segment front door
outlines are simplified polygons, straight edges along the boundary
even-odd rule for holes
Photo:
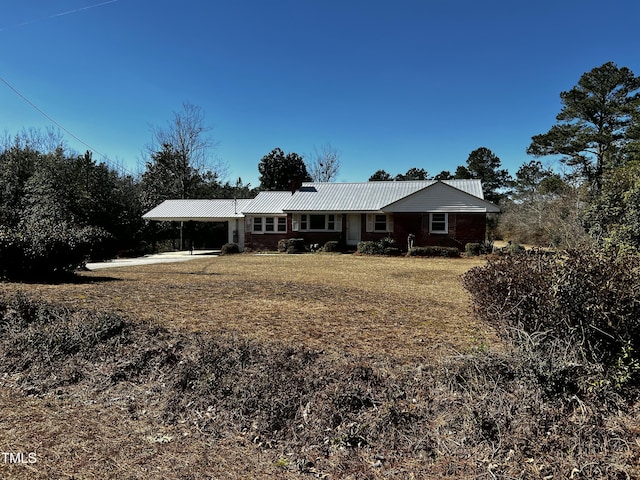
[[[361,240],[361,214],[347,214],[347,236],[346,241],[347,245],[356,246]]]

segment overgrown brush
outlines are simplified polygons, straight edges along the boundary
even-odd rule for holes
[[[640,415],[633,408],[610,414],[592,400],[548,395],[540,378],[531,375],[528,356],[485,353],[447,358],[433,365],[395,365],[389,360],[328,355],[321,352],[275,344],[262,344],[233,335],[179,334],[95,312],[72,311],[19,297],[0,301],[0,364],[26,392],[47,395],[66,393],[70,400],[98,402],[111,409],[115,398],[127,398],[125,412],[133,418],[150,415],[167,428],[189,429],[188,435],[206,435],[214,441],[236,435],[247,439],[261,449],[280,452],[278,465],[290,475],[367,478],[526,478],[623,478],[637,474],[631,462],[640,452],[634,440]],[[59,381],[72,372],[74,381]]]
[[[594,251],[572,251],[556,255],[540,252],[492,259],[484,266],[474,268],[465,275],[463,281],[473,298],[475,311],[480,318],[490,322],[504,338],[514,343],[528,356],[540,376],[545,378],[552,393],[604,394],[618,394],[630,398],[636,395],[640,369],[640,256],[620,256]]]

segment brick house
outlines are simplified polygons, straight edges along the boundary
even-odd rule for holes
[[[283,238],[303,238],[306,244],[323,244],[332,239],[354,248],[359,241],[375,240],[385,237],[392,237],[405,250],[409,234],[413,235],[415,246],[437,245],[453,246],[463,249],[466,243],[484,241],[486,236],[486,217],[488,213],[499,213],[498,207],[484,200],[481,182],[477,180],[456,180],[432,181],[401,181],[346,183],[304,183],[296,192],[261,192],[243,211],[245,218],[245,247],[256,249],[275,249],[279,240]]]
[[[144,219],[162,221],[210,221],[229,222],[229,240],[239,244],[241,249],[275,250],[280,239],[303,238],[306,244],[323,244],[332,239],[353,248],[361,241],[392,237],[402,249],[406,249],[408,236],[412,235],[416,246],[436,245],[457,247],[463,249],[466,243],[484,241],[486,236],[486,215],[500,212],[498,207],[484,199],[480,180],[428,180],[424,181],[398,181],[343,183],[305,183],[293,192],[261,192],[253,200],[168,200],[144,215]]]

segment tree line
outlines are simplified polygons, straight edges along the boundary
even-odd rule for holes
[[[200,107],[186,103],[164,127],[153,127],[142,174],[126,173],[94,159],[89,151],[83,154],[70,153],[63,138],[54,131],[23,131],[11,138],[7,133],[0,140],[0,262],[6,271],[22,253],[35,265],[19,264],[12,268],[25,271],[51,261],[51,270],[67,270],[84,258],[106,258],[120,252],[135,252],[176,236],[176,225],[143,222],[142,214],[167,199],[230,198],[252,198],[260,190],[288,190],[305,181],[336,181],[340,166],[340,152],[328,143],[305,156],[275,148],[259,161],[260,184],[256,189],[238,179],[232,183],[226,180],[226,166],[212,155],[214,144]],[[425,168],[415,167],[394,176],[381,169],[370,176],[371,181],[479,178],[483,183],[485,199],[501,205],[503,212],[492,234],[522,242],[569,247],[591,242],[613,248],[640,249],[640,79],[627,68],[609,62],[582,75],[574,88],[560,94],[562,108],[548,132],[533,136],[527,153],[536,158],[523,164],[512,178],[501,165],[501,159],[485,146],[471,152],[465,164],[430,177]],[[547,156],[561,157],[562,171],[545,166],[540,160]]]

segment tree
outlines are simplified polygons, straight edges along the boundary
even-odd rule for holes
[[[485,147],[481,147],[471,152],[467,160],[467,167],[461,166],[456,170],[455,179],[464,178],[479,179],[482,181],[483,191],[485,199],[491,202],[497,203],[506,196],[505,188],[507,188],[511,180],[508,171],[500,168],[501,164],[501,160],[489,149]]]
[[[340,152],[327,143],[318,150],[315,146],[307,164],[307,169],[313,181],[318,182],[330,182],[336,180],[340,166]]]
[[[559,195],[565,190],[567,186],[561,176],[554,172],[549,168],[544,167],[540,161],[536,160],[532,160],[527,163],[523,164],[516,173],[516,178],[513,184],[512,198],[517,202],[530,202],[540,195]]]
[[[510,201],[505,199],[502,206],[503,212],[499,221],[499,230],[503,236],[521,243],[545,246],[552,244],[565,247],[576,244],[568,241],[582,240],[585,236],[581,226],[577,195],[561,177],[550,169],[544,167],[540,161],[533,160],[522,165],[517,172]]]
[[[559,93],[563,107],[556,117],[558,122],[546,133],[534,136],[526,152],[537,157],[549,155],[562,155],[565,163],[575,169],[578,176],[586,179],[594,195],[601,190],[603,175],[607,169],[615,167],[621,160],[620,156],[630,141],[627,132],[637,118],[640,105],[640,77],[634,76],[633,72],[626,67],[618,68],[614,62],[608,62],[582,75],[577,85],[570,90]]]
[[[434,176],[434,180],[449,180],[454,179],[454,177],[451,173],[451,172],[447,170],[443,170],[438,174]]]
[[[398,174],[394,177],[384,170],[378,170],[370,177],[368,181],[419,181],[428,179],[428,172],[422,168],[412,167],[404,174]]]
[[[584,224],[589,233],[599,245],[618,250],[633,250],[640,253],[640,165],[634,161],[608,172],[604,177],[601,190],[590,202],[584,214]]]
[[[376,171],[368,180],[369,181],[389,181],[393,180],[392,176],[387,172],[386,171],[381,169],[381,170]]]
[[[428,179],[428,173],[425,169],[413,167],[407,170],[406,174],[400,174],[396,175],[395,180],[398,181],[405,181],[416,180],[420,181]]]
[[[268,154],[264,156],[259,163],[258,168],[260,175],[260,190],[285,191],[299,188],[302,182],[307,182],[312,180],[307,171],[303,158],[295,152],[285,154],[281,148],[276,148]]]
[[[146,207],[153,207],[163,200],[172,199],[203,198],[212,186],[215,187],[224,171],[224,167],[212,158],[210,151],[214,148],[215,144],[208,133],[211,129],[204,124],[204,113],[201,108],[184,102],[182,112],[175,112],[172,120],[166,128],[152,127],[152,142],[146,147],[149,158],[146,163],[146,169],[142,176],[142,188]]]
[[[474,177],[473,176],[467,167],[461,165],[456,168],[456,170],[452,178],[455,179],[471,179]]]

